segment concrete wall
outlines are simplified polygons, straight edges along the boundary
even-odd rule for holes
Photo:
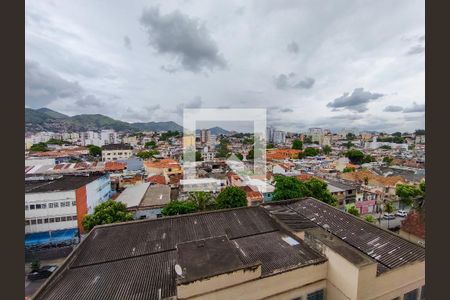
[[[360,269],[360,274],[358,282],[358,299],[385,299],[389,300],[399,296],[401,300],[404,294],[417,288],[420,289],[425,283],[425,262],[418,262],[402,266],[376,276],[376,264],[364,267]]]
[[[94,181],[93,181],[86,185],[87,203],[87,213],[89,214],[93,213],[95,207],[109,199],[111,191],[111,184],[109,176],[103,176]]]
[[[230,287],[212,292],[189,298],[190,299],[240,299],[245,295],[245,299],[261,299],[265,298],[272,299],[292,299],[298,297],[306,298],[307,293],[326,288],[327,261],[316,265],[312,265],[281,273],[277,275],[262,278],[250,281]]]

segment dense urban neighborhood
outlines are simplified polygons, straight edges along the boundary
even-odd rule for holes
[[[268,127],[265,133],[265,176],[252,172],[256,151],[255,134],[230,131],[218,127],[198,129],[195,135],[185,136],[182,131],[116,131],[112,129],[78,132],[27,132],[25,139],[25,235],[26,261],[38,266],[47,261],[61,262],[68,255],[75,258],[65,262],[55,271],[59,274],[40,288],[35,299],[54,299],[72,285],[92,280],[86,272],[105,273],[105,285],[112,285],[113,276],[108,269],[113,263],[124,270],[115,289],[127,289],[134,274],[142,272],[125,263],[136,255],[145,255],[138,264],[155,268],[170,265],[171,271],[162,277],[155,277],[142,293],[146,297],[163,299],[172,297],[189,298],[200,294],[223,298],[236,297],[244,287],[254,289],[254,299],[297,291],[293,295],[309,295],[311,283],[318,294],[326,292],[328,299],[361,299],[395,297],[406,293],[405,286],[409,284],[414,293],[424,293],[425,197],[425,131],[419,129],[414,132],[366,132],[351,128],[335,132],[322,128],[310,128],[307,132],[294,133]],[[345,276],[325,271],[333,265],[343,263],[362,276],[372,277],[370,286],[355,286],[350,282],[341,282]],[[71,294],[67,299],[96,298],[102,289],[95,288]],[[275,282],[291,276],[302,276],[303,284],[289,282],[278,286]],[[206,283],[207,279],[224,285],[220,293]],[[184,151],[195,151],[194,162],[185,161]],[[198,262],[205,255],[223,257],[217,261]],[[27,282],[30,294],[38,289],[37,280]],[[273,290],[258,290],[257,285],[273,283]],[[137,232],[149,236],[145,245],[140,244]],[[185,173],[187,164],[194,164],[195,174]],[[397,278],[405,283],[392,285],[387,278]],[[228,279],[219,279],[223,272],[234,275]],[[257,260],[264,253],[272,253],[270,258]],[[128,299],[129,295],[115,294],[115,298]],[[89,264],[96,264],[97,271],[89,271]],[[304,254],[284,248],[283,243]],[[201,242],[205,250],[195,250]],[[191,226],[196,233],[189,233],[187,226]],[[373,264],[374,272],[365,269]],[[340,284],[346,288],[330,288]],[[174,273],[181,264],[180,274]],[[277,242],[265,245],[270,240]]]

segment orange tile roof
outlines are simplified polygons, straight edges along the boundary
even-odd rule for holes
[[[290,149],[269,149],[271,150],[267,150],[266,157],[267,160],[281,160],[289,158],[294,159],[294,158],[298,158],[298,156],[301,151],[302,150]]]
[[[403,220],[401,226],[401,230],[414,235],[422,239],[425,239],[425,218],[424,214],[415,212],[409,213],[405,220]]]
[[[393,176],[385,177],[364,169],[359,171],[347,173],[342,173],[341,176],[344,179],[356,182],[364,182],[367,177],[370,185],[393,186],[394,186],[398,183],[404,183],[407,181],[401,176]]]
[[[124,170],[126,167],[126,163],[116,162],[110,161],[105,163],[105,170],[108,171],[117,171]]]
[[[150,161],[144,161],[144,165],[149,168],[175,168],[180,168],[180,164],[176,161],[172,159],[160,159],[162,160]]]
[[[153,175],[155,176],[151,176],[147,178],[147,182],[155,183],[160,184],[164,184],[162,185],[166,184],[166,181],[164,176],[160,175]]]
[[[298,180],[303,181],[305,181],[309,180],[314,177],[315,176],[313,176],[309,174],[302,174],[295,176]]]

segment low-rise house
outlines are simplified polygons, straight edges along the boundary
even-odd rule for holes
[[[124,203],[129,211],[133,212],[134,218],[137,219],[156,218],[161,216],[161,209],[171,201],[170,195],[172,189],[168,186],[159,184],[153,185],[148,182],[128,187],[117,197],[116,201]]]
[[[166,179],[169,175],[174,174],[182,174],[183,172],[181,165],[176,161],[172,159],[160,159],[162,160],[158,160],[150,161],[152,160],[144,161],[144,167],[147,174],[152,175],[162,175],[166,177]]]
[[[410,212],[405,219],[402,221],[399,233],[399,235],[412,242],[417,243],[420,245],[425,246],[425,212]]]
[[[269,161],[283,161],[287,159],[298,159],[299,155],[302,151],[301,150],[291,149],[268,149],[266,152],[266,160]]]
[[[133,148],[131,145],[127,144],[110,144],[102,146],[102,161],[109,161],[124,160],[128,159],[132,156],[132,152]]]
[[[331,194],[335,196],[338,200],[338,206],[343,209],[347,204],[355,203],[357,191],[358,189],[357,185],[350,182],[345,182],[341,180],[339,182],[338,180],[326,179],[327,187]]]
[[[222,180],[211,178],[191,178],[189,179],[181,179],[180,182],[180,186],[183,192],[205,191],[214,192],[219,192],[224,188],[226,184],[226,180]]]

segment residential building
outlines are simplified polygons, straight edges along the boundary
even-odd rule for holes
[[[180,182],[181,190],[185,192],[200,191],[219,192],[225,187],[226,181],[227,180],[223,180],[212,178],[192,178],[188,179],[181,179]]]
[[[146,173],[150,176],[157,175],[161,175],[165,176],[165,177],[168,182],[168,177],[173,174],[182,174],[183,170],[180,164],[176,161],[172,159],[160,159],[162,160],[148,161],[144,161],[144,166]]]
[[[415,144],[425,144],[425,135],[416,135],[415,138]]]
[[[111,186],[109,175],[101,174],[91,174],[78,176],[71,175],[51,177],[45,177],[25,180],[25,233],[33,233],[55,231],[63,229],[76,228],[83,233],[82,222],[84,215],[92,213],[96,206],[109,199],[111,191]]]
[[[107,161],[124,160],[128,159],[132,156],[132,152],[133,148],[131,145],[127,144],[110,144],[102,146],[102,161]]]
[[[313,198],[305,198],[262,205],[271,215],[284,224],[312,248],[328,258],[327,272],[326,299],[338,300],[343,299],[420,299],[424,299],[425,287],[425,249],[419,245],[408,241],[396,234],[379,227]]]
[[[399,233],[399,235],[408,240],[412,242],[420,245],[425,246],[425,238],[426,234],[425,227],[425,212],[410,212],[404,220],[402,221]]]
[[[134,218],[137,219],[156,218],[161,216],[161,209],[170,202],[171,189],[168,185],[154,184],[147,182],[127,187],[119,196],[116,200],[117,201],[124,203],[129,211],[133,212]]]
[[[274,131],[273,136],[273,143],[278,144],[285,144],[286,142],[286,132],[276,130],[278,131]]]
[[[266,139],[268,143],[272,143],[274,142],[274,138],[275,128],[273,127],[267,127],[266,132]]]
[[[347,182],[329,179],[327,177],[326,181],[328,190],[338,199],[338,208],[342,208],[346,205],[353,203],[355,203],[356,199],[357,189],[357,185],[351,182]]]
[[[86,238],[56,272],[41,288],[33,298],[37,300],[44,299],[48,300],[59,299],[61,294],[67,299],[118,299],[123,300],[140,298],[147,299],[243,299],[273,299],[324,299],[327,292],[327,276],[328,262],[325,256],[314,250],[302,240],[275,221],[260,207],[247,207],[163,218],[99,226],[92,230]],[[81,289],[74,288],[81,285]]]
[[[301,152],[301,150],[293,149],[270,149],[266,150],[266,160],[269,161],[276,160],[283,161],[287,159],[298,159],[299,155]]]
[[[208,129],[201,129],[200,134],[200,140],[201,144],[205,145],[206,144],[210,142],[211,136],[211,131]]]

